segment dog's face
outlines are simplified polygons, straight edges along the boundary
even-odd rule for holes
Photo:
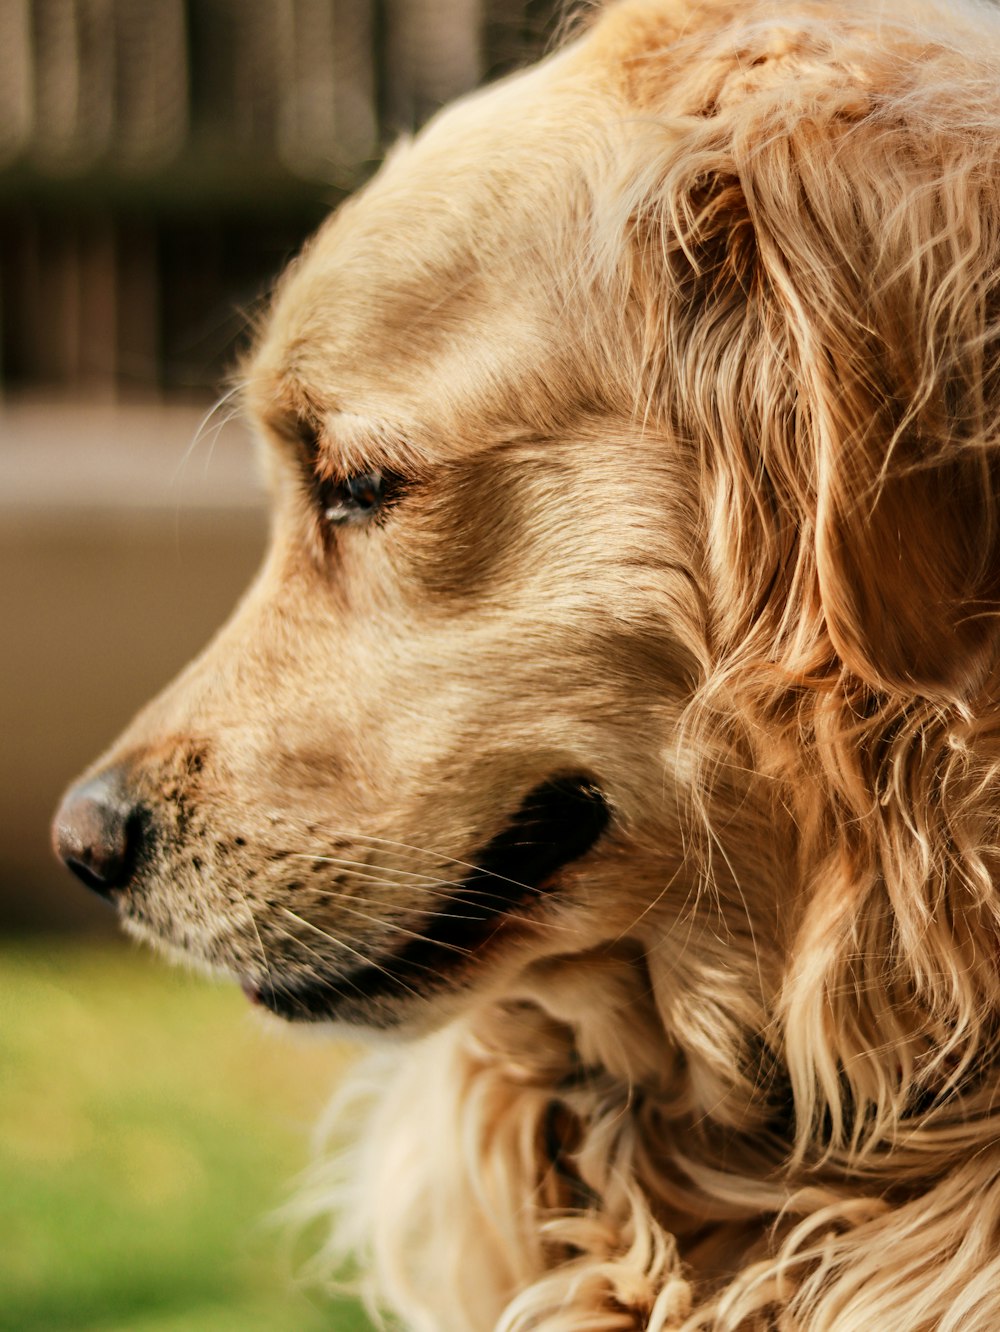
[[[287,1017],[421,1028],[479,997],[509,996],[545,960],[623,948],[656,972],[659,1013],[692,1062],[713,1060],[722,1079],[758,1058],[777,1002],[814,1035],[849,982],[854,903],[895,879],[894,910],[919,912],[908,855],[983,840],[979,829],[911,837],[917,816],[892,805],[910,742],[915,785],[952,772],[967,741],[924,732],[942,718],[967,718],[995,672],[1000,540],[995,456],[1000,205],[967,107],[921,73],[932,59],[948,69],[948,45],[887,33],[874,45],[864,17],[809,8],[781,20],[639,0],[611,7],[588,35],[550,61],[443,114],[324,227],[282,283],[246,375],[246,401],[265,448],[274,501],[272,548],[258,581],[207,652],[137,719],[57,816],[58,849],[87,882],[115,899],[129,928],[238,979],[255,999]],[[907,933],[874,907],[864,955],[875,969]],[[933,810],[973,808],[978,787],[966,794],[927,802]]]
[[[273,542],[262,576],[206,653],[136,721],[56,817],[59,853],[142,934],[240,980],[255,999],[285,1016],[417,1031],[466,1013],[401,1064],[369,1129],[368,1177],[344,1210],[361,1217],[392,1300],[419,1327],[718,1326],[995,1327],[996,1074],[1000,1031],[1000,636],[1000,25],[982,9],[909,4],[899,20],[840,5],[622,0],[555,59],[444,114],[326,226],[283,282],[245,378],[274,493]]]
[[[594,332],[627,316],[564,259],[587,203],[582,160],[594,93],[563,59],[452,111],[394,156],[368,189],[331,219],[284,280],[247,373],[247,400],[266,452],[274,506],[272,546],[260,578],[207,652],[142,713],[96,769],[105,838],[121,850],[110,873],[90,865],[91,883],[113,895],[129,928],[238,978],[262,1003],[291,1018],[339,1018],[378,1025],[425,1021],[466,992],[500,988],[529,960],[623,935],[672,871],[679,847],[643,823],[648,789],[672,806],[678,712],[696,681],[699,604],[692,571],[695,513],[679,459],[650,438],[593,344]],[[88,857],[70,813],[59,817],[71,857],[88,875]],[[627,862],[631,891],[608,895]]]

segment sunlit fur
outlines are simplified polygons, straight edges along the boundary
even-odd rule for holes
[[[870,7],[627,1],[596,12],[550,61],[444,113],[326,226],[282,283],[246,375],[246,397],[270,444],[276,513],[273,549],[260,580],[215,643],[133,726],[106,761],[128,762],[162,832],[124,911],[135,929],[246,981],[334,974],[412,934],[535,784],[557,771],[588,771],[606,794],[613,825],[593,851],[563,873],[532,920],[464,959],[443,991],[403,994],[351,1020],[410,1033],[361,1068],[334,1129],[357,1144],[317,1175],[307,1207],[337,1215],[323,1267],[353,1253],[375,1300],[417,1332],[723,1332],[995,1332],[1000,1325],[1000,1114],[995,1110],[1000,1012],[997,441],[1000,436],[1000,23],[973,4]],[[383,465],[412,480],[412,490],[371,529],[324,534],[310,506],[303,438],[322,477]]]

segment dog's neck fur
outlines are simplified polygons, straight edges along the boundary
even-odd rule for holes
[[[539,961],[525,972],[510,999],[483,1005],[399,1055],[378,1055],[380,1089],[362,1136],[362,1164],[340,1197],[340,1244],[366,1253],[379,1291],[420,1332],[467,1332],[471,1328],[578,1330],[602,1307],[600,1327],[667,1329],[767,1326],[768,1308],[800,1308],[803,1328],[837,1308],[836,1274],[860,1273],[871,1327],[930,1327],[917,1288],[879,1271],[879,1250],[903,1227],[920,1224],[940,1239],[934,1258],[943,1288],[958,1279],[978,1280],[982,1261],[962,1248],[961,1235],[981,1224],[986,1157],[1000,1169],[991,1086],[993,1017],[962,1033],[952,977],[921,975],[899,955],[892,971],[875,965],[912,924],[897,915],[884,875],[858,884],[847,848],[835,836],[818,856],[825,819],[806,832],[815,875],[838,894],[824,922],[797,907],[792,885],[757,885],[789,909],[769,939],[734,940],[722,922],[740,920],[726,896],[738,891],[736,847],[748,841],[735,828],[731,859],[720,846],[707,883],[703,864],[690,883],[698,913],[679,911],[669,929],[586,952]],[[871,1046],[869,1006],[891,1004],[900,1058],[888,1066]],[[903,851],[887,800],[868,834]],[[877,929],[880,942],[844,947],[852,929]],[[798,858],[776,842],[770,872]],[[937,932],[957,925],[925,917],[929,951]],[[872,925],[860,911],[874,899],[885,903]],[[761,790],[762,809],[773,805],[773,773]],[[997,946],[986,922],[978,947]],[[923,893],[943,890],[931,873]]]

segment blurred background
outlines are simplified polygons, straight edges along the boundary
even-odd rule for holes
[[[319,220],[375,169],[387,144],[455,96],[543,51],[556,23],[557,0],[0,0],[0,765],[0,1328],[20,1332],[211,1332],[364,1327],[354,1307],[290,1289],[297,1260],[262,1221],[308,1158],[308,1128],[352,1052],[329,1044],[274,1036],[246,1012],[241,996],[168,971],[119,940],[111,915],[53,863],[47,826],[62,789],[200,646],[225,615],[262,555],[266,523],[247,432],[219,395],[274,278]]]

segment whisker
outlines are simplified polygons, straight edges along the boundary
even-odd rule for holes
[[[204,415],[196,428],[190,443],[181,457],[174,472],[173,483],[175,485],[194,452],[198,448],[214,417],[235,398],[242,393],[242,385],[234,385],[219,397]],[[239,408],[235,407],[221,420],[214,427],[215,432],[213,443],[225,426],[239,415]],[[212,456],[210,451],[206,466]]]
[[[474,884],[469,884],[467,880],[454,881],[391,867],[377,866],[377,872],[373,870],[369,862],[361,862],[323,855],[306,853],[292,853],[289,858],[307,859],[320,863],[327,863],[347,868],[352,878],[358,878],[381,884],[387,884],[383,867],[389,873],[407,878],[412,877],[423,880],[423,884],[415,883],[402,885],[408,888],[427,891],[434,887],[450,887],[474,894],[479,899],[493,898],[497,902],[504,903],[508,900],[504,895],[480,888]],[[353,869],[352,866],[365,866],[362,870]],[[537,889],[531,888],[530,892],[537,893]]]
[[[417,847],[409,844],[368,834],[338,831],[332,834],[336,836],[349,836],[353,841],[371,842],[378,846],[386,846],[403,850],[419,855],[433,856],[449,864],[458,866],[483,875],[485,877],[510,884],[529,893],[537,891],[535,887],[496,872],[483,870],[481,866],[450,856],[438,850]]]
[[[254,912],[245,892],[238,884],[234,885],[242,900],[257,942],[271,995],[275,993],[274,984],[266,948],[259,930]]]
[[[636,927],[662,900],[669,891],[680,875],[681,868],[680,864],[658,893],[616,938],[613,942],[618,943]]]
[[[356,902],[379,909],[384,909],[387,904],[384,900],[376,897],[362,896],[344,892],[338,888],[328,889],[321,889],[309,888],[308,892],[312,897]],[[404,885],[408,890],[427,894],[438,900],[442,900],[448,903],[459,902],[466,904],[463,899],[444,892],[438,893],[432,888],[421,885]],[[479,919],[479,917],[468,917],[468,919]],[[469,901],[468,905],[474,905]],[[461,919],[466,917],[455,917]],[[395,885],[386,885],[390,887]]]
[[[483,870],[481,866],[457,858],[437,849],[420,847],[407,843],[374,835],[327,826],[322,829],[329,836],[347,839],[351,841],[371,843],[379,847],[387,847],[421,856],[433,857],[448,864],[457,866],[501,882],[505,882],[527,892],[536,892],[534,886],[496,872]],[[288,812],[271,809],[267,811],[276,816],[283,822],[296,822],[314,834],[321,826],[303,819],[290,819]]]
[[[376,898],[360,897],[334,889],[319,889],[311,888],[307,890],[313,898],[338,902],[345,901],[357,902],[377,909],[385,907],[385,903]],[[525,922],[536,928],[569,934],[579,933],[578,929],[564,922],[526,917]],[[458,903],[472,907],[476,905],[476,901],[459,895],[443,893],[436,893],[430,888],[419,885],[406,885],[407,889],[423,892],[448,903]],[[449,919],[481,923],[484,918],[480,915],[469,915],[448,911]],[[380,917],[378,923],[388,925],[393,923]]]
[[[431,883],[457,887],[461,887],[463,881],[452,881],[433,875],[408,870],[393,866],[372,866],[371,862],[355,860],[328,855],[323,853],[293,852],[288,857],[292,859],[306,859],[317,862],[347,867],[359,867],[363,871],[373,872],[377,869],[380,876],[384,873],[422,880]]]
[[[419,942],[439,947],[466,956],[471,956],[473,951],[463,946],[433,939],[426,935],[395,922],[378,917],[349,906],[344,906],[343,910],[349,914],[404,935]],[[459,917],[459,919],[477,920],[477,917]]]
[[[275,922],[271,922],[271,927],[281,933],[282,936],[304,950],[322,964],[326,964],[326,958],[314,948],[310,947],[300,936]],[[337,979],[345,982],[355,991],[364,997],[364,992],[361,987],[351,980],[349,975]]]
[[[325,931],[286,907],[281,907],[282,912],[305,927],[312,930],[321,937],[341,948],[359,960],[365,968],[374,968],[395,984],[399,985],[415,997],[419,997],[416,991],[375,960],[365,956],[344,941]]]

